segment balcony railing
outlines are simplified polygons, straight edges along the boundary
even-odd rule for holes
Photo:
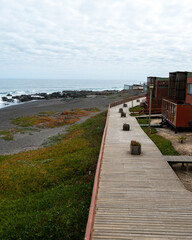
[[[177,108],[177,104],[168,100],[164,99],[163,98],[162,105],[162,115],[169,121],[173,124],[175,125],[175,121]]]

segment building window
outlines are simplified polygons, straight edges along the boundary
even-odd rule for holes
[[[192,95],[192,83],[189,83],[187,86],[187,94]]]

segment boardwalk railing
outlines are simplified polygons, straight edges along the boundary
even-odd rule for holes
[[[98,192],[99,180],[101,170],[101,166],[103,155],[105,141],[108,124],[110,111],[110,107],[109,106],[108,110],[106,122],[103,135],[102,140],[99,157],[98,160],[96,172],[94,182],[93,190],[92,195],[91,202],[88,219],[86,231],[85,238],[85,240],[90,240],[92,237],[93,224],[94,222],[95,211],[97,196]]]
[[[109,104],[108,111],[107,115],[106,122],[103,135],[102,140],[99,157],[98,160],[96,172],[95,176],[93,189],[90,207],[89,213],[86,230],[85,236],[85,240],[91,240],[92,238],[93,228],[95,213],[96,204],[97,200],[98,191],[100,174],[101,170],[101,166],[103,157],[104,148],[106,136],[108,125],[109,118],[110,112],[110,108],[127,102],[130,101],[132,101],[142,97],[145,97],[145,94],[141,94],[143,95],[139,95],[121,100],[113,103]]]
[[[131,97],[118,101],[115,102],[110,104],[109,106],[112,107],[125,103],[129,101],[131,101],[135,100],[139,98],[145,97],[147,95],[145,94],[141,94],[143,95],[139,95],[132,97]]]

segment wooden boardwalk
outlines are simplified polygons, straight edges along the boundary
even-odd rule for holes
[[[181,240],[186,239],[192,239],[192,193],[186,190],[169,165],[155,145],[142,130],[138,124],[135,118],[128,115],[128,108],[123,108],[127,114],[127,118],[121,118],[118,109],[123,105],[110,108],[109,122],[104,150],[100,179],[98,197],[94,222],[92,239],[97,240],[101,239],[116,240],[140,240],[177,239]],[[139,156],[132,156],[129,151],[129,145],[131,140],[136,140],[141,142],[142,146],[142,154]],[[130,123],[130,131],[122,131],[123,123]]]
[[[164,158],[167,162],[172,163],[192,163],[192,156],[181,155],[179,156],[164,156]]]

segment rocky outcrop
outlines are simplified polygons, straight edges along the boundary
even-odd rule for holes
[[[5,97],[2,97],[2,101],[10,102],[14,102],[14,99]]]
[[[99,95],[108,95],[113,94],[119,92],[115,90],[96,91],[83,91],[85,90],[79,91],[74,91],[66,90],[68,91],[57,92],[49,93],[51,94],[45,93],[41,93],[25,95],[15,96],[10,95],[12,94],[7,94],[7,96],[2,98],[3,101],[12,102],[14,102],[14,99],[16,99],[20,102],[25,102],[35,100],[47,99],[46,100],[52,99],[56,99],[60,98],[65,99],[69,99],[82,98]]]

